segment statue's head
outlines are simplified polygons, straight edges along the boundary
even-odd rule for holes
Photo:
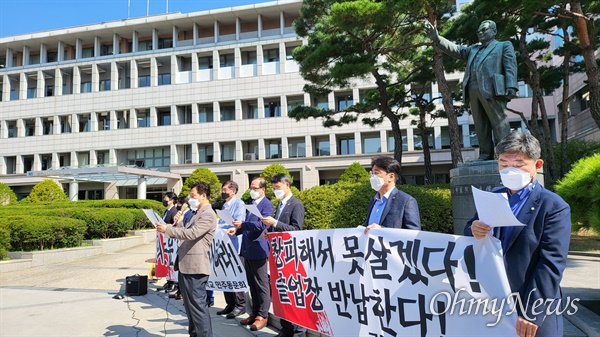
[[[477,31],[477,36],[479,40],[482,44],[485,44],[495,38],[497,31],[496,25],[494,21],[488,20],[484,20],[480,25]]]

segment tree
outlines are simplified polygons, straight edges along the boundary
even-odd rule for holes
[[[4,205],[8,205],[16,202],[17,200],[15,193],[12,190],[9,186],[3,183],[0,183],[0,206]]]
[[[198,182],[202,182],[207,183],[210,187],[210,201],[212,205],[218,202],[221,196],[222,184],[218,178],[215,173],[206,168],[198,168],[193,171],[191,175],[186,179],[181,191],[180,195],[187,196],[190,192],[191,186]]]
[[[345,182],[354,183],[361,182],[369,180],[369,175],[365,169],[361,164],[357,162],[353,162],[350,166],[348,166],[340,176],[337,182]]]
[[[24,200],[24,202],[33,203],[62,202],[64,202],[69,200],[67,196],[60,185],[56,181],[47,179],[35,185],[32,189],[30,193]]]
[[[386,119],[390,122],[395,143],[394,158],[402,163],[402,137],[399,122],[408,115],[402,108],[408,94],[406,88],[409,76],[413,70],[408,60],[418,46],[425,45],[416,43],[418,29],[407,14],[413,10],[413,3],[406,1],[368,1],[305,0],[301,8],[299,17],[294,23],[295,30],[299,36],[308,38],[308,44],[296,48],[293,55],[299,64],[302,77],[310,83],[304,86],[304,91],[317,96],[324,95],[338,88],[351,88],[354,81],[369,80],[375,83],[376,88],[363,93],[360,102],[353,102],[352,106],[323,109],[304,106],[295,107],[290,113],[290,117],[298,120],[310,118],[322,118],[324,127],[340,126],[355,122],[361,117],[364,124],[374,127],[381,124]]]

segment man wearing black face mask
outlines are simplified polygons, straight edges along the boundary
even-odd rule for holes
[[[225,201],[222,207],[223,210],[227,210],[230,214],[233,220],[245,221],[246,217],[246,210],[243,201],[236,196],[239,187],[237,183],[233,181],[228,181],[222,185],[222,197]],[[218,311],[216,315],[226,315],[226,319],[232,319],[245,313],[245,292],[224,292],[226,307],[222,310]],[[232,244],[239,253],[239,247],[238,236],[232,235],[230,238]],[[231,224],[228,224],[220,218],[218,224],[220,228],[227,229],[235,227]],[[241,257],[243,264],[243,258]]]
[[[162,204],[167,208],[163,215],[163,219],[166,224],[174,224],[174,218],[178,211],[176,205],[177,201],[177,197],[175,193],[171,192],[167,192],[163,197]],[[166,284],[162,287],[158,288],[159,290],[172,291],[176,289],[176,282],[168,280]],[[173,255],[173,259],[175,258]]]

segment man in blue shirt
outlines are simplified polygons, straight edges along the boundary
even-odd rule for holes
[[[463,233],[481,240],[489,233],[501,240],[506,272],[511,291],[518,293],[522,306],[517,302],[517,311],[519,316],[516,327],[517,334],[521,337],[532,337],[563,336],[563,318],[559,315],[561,294],[560,284],[566,264],[571,231],[570,208],[558,195],[547,190],[535,179],[537,171],[543,167],[543,161],[540,157],[541,151],[538,140],[530,134],[516,131],[508,135],[498,143],[495,150],[498,157],[498,166],[504,187],[496,188],[491,192],[508,194],[510,207],[517,218],[524,226],[496,228],[491,232],[494,223],[487,224],[480,221],[477,214],[467,224]]]
[[[398,190],[395,186],[399,177],[400,167],[399,162],[390,157],[382,156],[373,158],[371,163],[372,167],[370,180],[371,186],[377,193],[371,201],[368,207],[367,216],[365,223],[365,235],[370,229],[383,227],[392,228],[398,228],[419,230],[421,229],[419,208],[416,201],[413,197],[402,191]]]
[[[246,217],[246,209],[242,200],[236,196],[239,187],[237,183],[233,181],[227,181],[222,187],[222,197],[225,201],[222,207],[223,210],[227,210],[234,220],[245,221]],[[244,292],[224,292],[226,306],[224,309],[217,312],[218,315],[227,315],[226,318],[231,319],[245,313],[245,297]],[[238,236],[234,235],[229,237],[236,251],[239,251]],[[219,219],[218,226],[224,229],[234,228],[232,224],[228,224],[221,219]]]

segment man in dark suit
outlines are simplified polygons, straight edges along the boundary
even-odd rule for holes
[[[497,31],[496,25],[493,21],[487,20],[480,24],[477,34],[480,43],[469,46],[463,46],[457,45],[438,35],[437,30],[426,20],[425,29],[430,37],[445,54],[467,62],[462,85],[465,103],[469,103],[473,118],[480,152],[479,160],[494,160],[494,143],[492,139],[497,143],[510,132],[510,128],[506,112],[507,102],[516,97],[518,91],[516,58],[512,44],[507,41],[500,42],[495,39]]]
[[[177,252],[177,260],[176,267],[179,271],[178,279],[189,324],[189,335],[193,337],[213,337],[210,314],[207,301],[206,286],[211,270],[209,254],[217,223],[216,215],[210,203],[210,188],[207,183],[200,182],[193,185],[190,192],[190,201],[195,199],[198,209],[186,225],[173,226],[156,223],[157,232],[164,233],[167,237],[180,239],[182,241]]]
[[[268,227],[260,221],[261,218],[249,212],[244,221],[235,220],[232,224],[236,227],[228,229],[228,235],[242,235],[242,240],[240,252],[244,259],[244,265],[246,270],[249,288],[252,299],[252,311],[248,317],[239,321],[243,325],[250,325],[250,328],[253,332],[259,330],[266,326],[268,321],[268,315],[271,299],[270,288],[268,274],[268,262],[269,246],[268,242],[262,235],[263,231]],[[262,178],[256,178],[251,182],[250,189],[250,194],[254,203],[263,217],[267,217],[273,215],[273,205],[269,199],[265,197],[266,181]]]
[[[178,211],[176,206],[178,198],[175,193],[171,192],[167,192],[163,197],[162,202],[166,209],[163,215],[163,221],[167,224],[174,224],[174,218]],[[164,285],[157,290],[173,291],[177,290],[177,284],[176,280],[168,279],[165,285]],[[172,246],[177,245],[178,247],[178,242],[172,242],[172,241],[176,239],[170,239],[165,238],[164,245]],[[175,257],[173,254],[169,254],[169,259],[174,259],[169,261],[169,265],[173,265]],[[163,250],[167,250],[165,246]],[[171,242],[167,243],[169,239]]]
[[[280,200],[274,217],[266,217],[261,220],[269,227],[268,231],[273,232],[280,232],[301,230],[303,226],[305,210],[303,204],[296,198],[293,195],[290,188],[291,180],[289,176],[285,174],[276,174],[271,179],[272,188],[276,198]],[[292,323],[282,318],[281,321],[282,329],[276,337],[306,337],[306,328],[300,326]]]
[[[383,227],[390,228],[396,228],[421,230],[420,215],[417,202],[413,197],[402,191],[398,190],[395,186],[399,177],[400,167],[399,162],[390,157],[380,156],[372,159],[372,167],[370,180],[371,186],[377,193],[371,201],[368,207],[365,223],[365,235],[370,229]]]
[[[507,193],[512,211],[523,226],[496,228],[492,233],[501,240],[506,271],[511,291],[518,293],[523,306],[516,305],[519,316],[516,328],[519,337],[563,336],[563,318],[555,313],[561,297],[560,283],[566,264],[571,231],[570,208],[559,196],[545,189],[536,179],[536,172],[543,167],[543,161],[540,157],[541,150],[538,140],[529,133],[512,132],[497,144],[498,166],[503,186],[492,191],[496,193]],[[493,223],[486,224],[480,221],[477,214],[465,226],[464,234],[480,239],[484,238],[493,228]]]

